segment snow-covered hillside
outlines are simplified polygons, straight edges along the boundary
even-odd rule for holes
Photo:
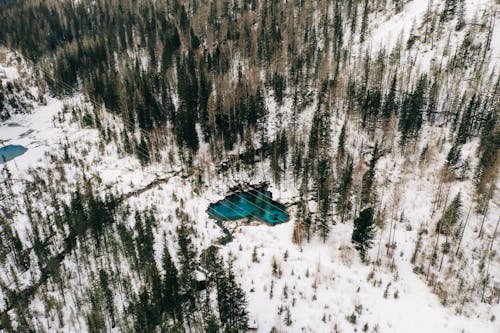
[[[109,102],[87,95],[98,85],[79,78],[71,89],[44,65],[38,68],[9,52],[9,62],[0,65],[6,74],[0,92],[8,102],[0,111],[0,146],[21,145],[29,150],[0,168],[0,330],[48,332],[139,331],[140,313],[155,312],[143,304],[155,295],[154,275],[165,276],[165,248],[181,272],[184,267],[181,228],[188,228],[197,268],[209,276],[208,253],[215,247],[230,267],[246,296],[251,327],[258,332],[500,332],[500,181],[498,156],[479,186],[477,167],[484,157],[484,128],[473,121],[465,141],[458,140],[468,107],[476,101],[478,110],[492,109],[492,119],[499,119],[498,87],[500,58],[499,6],[494,0],[458,0],[464,12],[449,19],[439,17],[449,1],[377,1],[377,8],[356,20],[359,27],[366,25],[364,34],[345,20],[342,24],[346,46],[339,54],[321,32],[324,1],[312,6],[317,43],[328,58],[309,65],[326,83],[301,78],[295,87],[286,87],[279,102],[276,75],[261,96],[269,113],[248,132],[235,134],[234,145],[225,149],[226,141],[201,140],[205,134],[226,136],[197,124],[195,130],[201,142],[194,153],[187,153],[179,131],[184,122],[146,129],[124,105],[139,92],[118,92],[120,112],[105,106]],[[223,232],[206,213],[209,204],[224,198],[237,185],[268,182],[274,199],[286,205],[291,221],[275,226],[244,220],[223,223],[233,235],[231,243],[220,245]],[[411,125],[419,120],[409,117],[409,140],[403,134],[402,109],[379,121],[380,114],[360,114],[349,99],[363,99],[361,91],[380,88],[385,106],[397,76],[399,109],[418,95],[419,83],[428,80],[425,97],[440,96],[426,105],[425,120],[412,137]],[[249,63],[230,55],[233,83],[219,81],[207,100],[207,124],[225,123],[215,113],[225,108],[235,113],[240,112],[230,101],[238,91],[238,75],[248,77],[250,91],[255,81],[268,79],[264,68],[250,70]],[[209,314],[222,310],[209,280],[208,287],[197,294],[195,310],[180,324],[165,318],[156,330],[208,331]],[[113,222],[78,231],[78,216],[71,214],[80,201],[98,205],[100,198],[112,207]],[[367,206],[373,207],[375,232],[364,261],[352,243],[353,222]],[[330,188],[332,208],[328,216],[328,233],[320,234],[322,201],[317,199],[324,183]],[[446,233],[439,227],[458,195],[460,203],[453,231]],[[294,236],[304,222],[304,211],[315,222],[310,239],[297,242]],[[350,190],[346,193],[349,208],[344,216],[337,205],[350,161]],[[176,119],[182,118],[183,95],[172,89],[171,102]],[[309,158],[325,157],[331,164],[330,174],[321,181],[318,164]],[[149,235],[153,236],[151,257],[141,258],[141,244]],[[368,200],[361,200],[373,159],[373,182]],[[301,158],[310,169],[310,180],[295,168]],[[176,71],[164,74],[170,78],[179,76],[184,65],[177,57]],[[278,154],[280,134],[288,143],[287,154]],[[249,164],[239,157],[251,148],[256,152]],[[117,68],[124,72],[130,70],[117,52]],[[336,5],[330,4],[327,16],[333,20]],[[210,42],[212,32],[195,32]],[[453,164],[450,151],[458,147],[459,153]],[[315,154],[310,155],[314,139],[319,143]],[[136,53],[149,62],[146,49]],[[47,92],[41,75],[56,94]],[[360,105],[361,110],[372,108],[371,101]],[[204,16],[191,7],[197,21]],[[284,61],[276,66],[295,66]],[[231,93],[219,91],[227,85]],[[254,19],[243,15],[242,22]]]

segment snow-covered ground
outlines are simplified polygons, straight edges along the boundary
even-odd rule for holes
[[[238,227],[234,233],[234,240],[221,250],[228,256],[234,257],[237,274],[248,296],[250,315],[258,320],[259,332],[269,332],[273,326],[282,332],[345,332],[362,329],[366,322],[370,331],[389,332],[498,332],[498,321],[489,321],[492,316],[498,316],[500,305],[489,306],[478,304],[472,317],[455,315],[453,308],[443,306],[424,279],[412,272],[413,266],[409,261],[413,251],[418,227],[429,222],[434,188],[433,177],[434,167],[428,168],[422,176],[412,174],[402,175],[399,166],[389,157],[382,159],[379,165],[382,174],[401,184],[402,195],[400,209],[404,210],[407,223],[414,227],[408,232],[403,225],[398,225],[395,238],[397,245],[393,258],[385,258],[386,249],[374,247],[370,253],[373,259],[379,254],[383,259],[381,265],[367,265],[360,263],[357,253],[349,244],[353,226],[349,223],[333,225],[330,237],[325,244],[316,239],[299,247],[290,240],[294,221],[273,227],[263,225]],[[52,120],[62,108],[63,102],[51,98],[46,106],[38,107],[32,115],[17,115],[0,127],[0,138],[9,144],[20,144],[31,148],[24,154],[7,164],[15,178],[24,178],[29,167],[51,167],[46,152],[60,152],[62,142],[76,142],[91,138],[98,139],[94,130],[82,130],[73,125],[56,123]],[[130,200],[131,207],[157,207],[162,223],[157,234],[157,260],[160,260],[163,234],[173,232],[178,221],[166,222],[174,216],[179,199],[184,199],[185,209],[196,223],[198,248],[204,248],[216,242],[221,233],[204,211],[209,203],[219,199],[230,184],[222,179],[214,179],[197,194],[193,194],[191,185],[180,177],[174,177],[169,182]],[[163,174],[162,167],[158,165],[143,170],[133,158],[122,159],[107,150],[91,166],[92,172],[100,175],[104,182],[126,191],[146,185],[158,174]],[[297,195],[290,181],[277,188],[272,188],[276,200],[285,201]],[[285,312],[277,313],[280,306],[289,306],[292,325],[287,327],[284,320]],[[490,233],[494,216],[499,212],[497,203],[495,210],[490,213],[486,230]],[[272,276],[272,260],[278,263],[281,277]],[[474,236],[472,230],[467,230],[465,240],[471,241]],[[377,237],[387,238],[387,229],[378,231]],[[252,253],[255,246],[259,262],[252,262]],[[346,319],[354,313],[357,317],[355,325]],[[382,204],[391,203],[390,195],[386,195]],[[33,129],[29,135],[19,138],[20,134]],[[478,223],[477,219],[470,222],[471,228]],[[388,264],[393,260],[395,268],[391,269]],[[497,261],[491,264],[498,270]],[[13,123],[20,125],[13,127],[7,125]],[[470,246],[466,241],[463,248]],[[241,181],[247,177],[240,175]],[[442,161],[435,161],[438,166]]]
[[[403,158],[394,148],[391,154],[381,157],[377,165],[377,192],[387,216],[384,227],[378,229],[375,244],[369,254],[373,263],[363,265],[351,243],[352,223],[332,225],[329,239],[324,243],[315,238],[301,246],[292,243],[294,207],[290,208],[291,221],[277,226],[230,224],[230,229],[235,228],[233,241],[220,249],[226,257],[234,257],[237,276],[248,296],[250,314],[258,323],[258,332],[270,332],[273,327],[280,332],[342,332],[363,331],[366,323],[368,332],[500,333],[500,307],[498,303],[490,305],[475,301],[466,305],[462,314],[457,314],[457,305],[443,305],[433,286],[428,285],[426,275],[413,272],[415,265],[410,262],[420,231],[425,230],[420,259],[426,265],[432,247],[435,224],[444,209],[443,203],[437,210],[435,203],[440,182],[439,171],[444,164],[450,144],[438,144],[450,134],[438,127],[425,127],[414,155]],[[143,168],[134,157],[120,155],[111,144],[100,150],[98,130],[84,129],[66,119],[61,122],[57,120],[62,114],[64,102],[50,97],[45,105],[38,105],[32,114],[17,114],[0,125],[0,141],[3,145],[14,144],[27,146],[28,152],[6,164],[15,180],[29,179],[29,168],[52,169],[50,154],[62,155],[65,145],[69,145],[72,156],[80,154],[91,175],[99,175],[104,186],[109,186],[119,193],[125,193],[145,186],[157,178],[168,176],[181,166],[159,163]],[[158,263],[162,252],[164,235],[170,238],[179,222],[175,210],[182,204],[194,223],[197,247],[202,249],[215,244],[222,233],[208,217],[205,210],[209,203],[221,199],[231,186],[243,181],[257,182],[268,179],[270,173],[267,163],[259,163],[255,177],[251,177],[242,172],[226,178],[216,175],[216,165],[205,165],[203,172],[205,184],[198,188],[179,175],[128,201],[130,207],[142,209],[155,206],[160,220],[155,247]],[[392,48],[403,31],[405,41],[414,20],[421,20],[427,9],[428,1],[411,1],[400,14],[380,23],[373,33],[372,47],[383,45]],[[449,269],[452,275],[461,268],[471,281],[478,279],[478,258],[473,257],[482,217],[473,210],[461,244],[467,267],[453,267],[455,263],[444,259],[443,272]],[[462,193],[464,216],[474,202],[471,179],[443,185],[448,191],[448,204],[458,191]],[[486,239],[492,239],[496,221],[500,215],[500,196],[497,189],[485,219],[484,232]],[[289,174],[279,186],[271,186],[274,199],[290,203],[298,194]],[[290,103],[288,99],[281,108],[269,102],[271,112],[268,130],[272,134],[282,121],[288,122]],[[349,148],[355,151],[369,138],[357,134],[362,131],[354,125],[348,128]],[[493,284],[500,284],[500,260],[497,254],[488,262]],[[492,45],[493,63],[499,63],[499,27],[497,23]],[[69,299],[63,312],[68,323],[79,308]],[[474,156],[478,143],[476,138],[463,147],[463,156]],[[25,216],[17,216],[13,225],[22,235],[28,226]],[[449,276],[432,267],[429,273],[435,274],[435,283],[445,285]],[[428,144],[430,157],[425,165],[419,167],[418,154]],[[333,124],[332,139],[335,144],[343,122],[339,120]],[[302,114],[304,125],[312,118],[313,106]],[[467,1],[467,6],[484,6],[488,0]],[[9,79],[17,78],[17,70],[7,67]],[[66,104],[80,103],[81,95],[65,101]],[[39,310],[43,303],[37,297],[31,306]],[[291,326],[285,324],[286,306],[290,312]],[[389,234],[393,233],[394,249],[388,249]],[[80,288],[75,276],[68,288]],[[64,266],[76,268],[76,264],[66,258]],[[67,177],[76,177],[78,170],[72,168]],[[273,275],[273,262],[277,262],[279,274]],[[430,54],[420,59],[424,65],[431,58]],[[498,252],[500,247],[498,236],[493,248]],[[257,262],[251,260],[254,247],[257,253]],[[66,326],[63,331],[77,331],[76,327]],[[28,283],[30,276],[21,277],[21,283]],[[1,272],[0,277],[8,281],[5,272]],[[354,154],[357,163],[361,154]]]

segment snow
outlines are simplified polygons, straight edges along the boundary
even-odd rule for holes
[[[272,227],[265,225],[232,225],[234,240],[221,250],[225,255],[234,257],[237,275],[248,296],[250,314],[257,320],[258,332],[268,332],[274,327],[282,331],[327,332],[360,330],[366,322],[371,330],[377,325],[379,332],[471,332],[498,333],[498,323],[488,319],[500,311],[498,304],[492,306],[478,305],[476,315],[467,317],[454,314],[453,308],[444,307],[425,281],[425,277],[416,275],[409,260],[414,247],[418,226],[427,225],[432,229],[429,218],[436,184],[436,166],[442,165],[446,150],[434,155],[429,167],[419,176],[417,170],[403,170],[407,166],[403,158],[382,157],[377,167],[378,173],[389,179],[388,188],[384,190],[382,206],[390,205],[396,193],[404,188],[398,213],[403,212],[414,230],[408,231],[398,224],[395,238],[397,245],[393,257],[385,257],[385,248],[379,249],[375,246],[370,253],[373,259],[379,253],[382,258],[381,265],[367,265],[360,263],[357,252],[351,248],[350,239],[352,227],[349,223],[332,226],[331,236],[325,244],[316,239],[299,247],[291,242],[293,221]],[[98,138],[96,130],[80,129],[74,124],[66,122],[59,124],[53,119],[63,107],[63,101],[49,98],[47,106],[39,106],[32,115],[17,115],[0,127],[0,139],[10,144],[20,144],[30,147],[27,153],[7,163],[16,178],[24,178],[29,168],[34,166],[51,167],[46,152],[61,153],[61,143],[67,142],[90,145],[90,152],[86,159],[90,162],[91,172],[100,176],[104,182],[124,193],[148,184],[158,175],[164,175],[168,170],[159,164],[142,170],[134,158],[127,157],[121,158],[108,146],[102,155],[93,147]],[[136,208],[156,207],[160,218],[160,227],[156,234],[156,261],[160,261],[164,235],[173,234],[178,223],[175,211],[180,199],[184,200],[185,210],[195,222],[197,247],[203,248],[216,243],[222,233],[208,217],[205,210],[209,203],[221,199],[227,190],[238,181],[263,181],[269,165],[264,164],[257,176],[251,177],[243,173],[232,179],[214,178],[195,194],[189,182],[179,176],[137,197],[129,199],[129,204]],[[298,194],[289,178],[283,185],[271,187],[274,199],[286,203]],[[284,324],[284,313],[278,315],[277,310],[280,305],[289,305],[293,323],[289,327]],[[273,259],[278,263],[282,272],[282,278],[273,277],[271,266]],[[498,202],[488,218],[487,232],[491,233],[493,220],[499,209]],[[464,193],[471,193],[470,185],[457,184],[449,197],[460,190]],[[440,129],[427,128],[423,134],[427,138],[437,137]],[[18,217],[15,228],[22,230],[27,227],[28,221]],[[467,228],[464,247],[473,246],[468,244],[475,235]],[[477,140],[464,149],[466,154],[473,154]],[[253,247],[257,248],[259,263],[251,262]],[[345,318],[356,312],[357,322],[354,326]],[[36,298],[31,308],[42,309],[43,305]],[[388,226],[379,233],[383,240],[388,237]],[[273,298],[269,298],[270,280],[274,281]],[[33,129],[31,134],[21,138],[19,134]],[[75,265],[68,259],[63,262],[69,268]],[[390,281],[388,297],[384,297],[385,288]],[[469,225],[477,224],[479,217],[475,217]],[[287,297],[282,293],[286,284],[288,291]],[[288,250],[288,259],[284,260],[284,252]],[[7,126],[13,122],[21,126]],[[78,145],[71,149],[78,153]],[[498,269],[498,261],[491,263]],[[396,269],[388,267],[394,262]],[[371,271],[374,275],[368,280]],[[210,173],[211,165],[206,171]]]
[[[413,272],[415,266],[410,262],[420,229],[429,231],[423,237],[425,248],[431,246],[435,224],[447,203],[435,203],[440,181],[439,173],[451,144],[438,145],[442,138],[450,137],[448,129],[426,126],[413,153],[403,157],[397,148],[397,140],[385,144],[394,148],[390,155],[382,156],[377,165],[377,180],[382,209],[386,211],[385,225],[377,230],[376,242],[369,254],[373,262],[368,265],[360,262],[358,254],[351,246],[352,223],[338,223],[331,228],[331,235],[324,244],[316,238],[299,246],[292,243],[294,207],[290,208],[291,221],[272,227],[265,225],[244,225],[240,222],[228,223],[235,239],[226,246],[219,247],[224,256],[233,258],[237,276],[248,296],[249,310],[258,332],[269,332],[273,327],[282,332],[344,332],[360,331],[366,322],[371,333],[378,326],[378,332],[499,333],[500,304],[489,305],[475,301],[467,305],[462,314],[457,314],[455,306],[443,305],[431,286],[426,283],[426,275]],[[143,168],[133,156],[120,156],[115,146],[108,145],[101,151],[98,146],[99,134],[95,129],[83,129],[67,119],[60,123],[54,119],[60,115],[64,103],[81,103],[82,95],[63,101],[49,97],[46,106],[37,106],[32,114],[15,115],[8,121],[0,124],[0,143],[22,145],[30,148],[26,153],[6,164],[15,179],[29,179],[29,168],[52,169],[50,154],[62,154],[64,143],[70,143],[70,155],[81,155],[90,175],[97,175],[103,180],[103,188],[110,187],[119,193],[126,193],[145,186],[159,177],[171,176],[169,180],[127,202],[133,209],[156,208],[160,224],[155,234],[156,261],[160,262],[164,238],[171,239],[179,222],[176,211],[183,201],[184,209],[189,215],[196,233],[195,243],[200,250],[216,243],[222,232],[208,217],[205,210],[210,203],[222,199],[230,187],[240,182],[249,181],[255,183],[268,179],[269,166],[266,162],[256,165],[257,174],[235,173],[226,178],[216,174],[216,168],[205,155],[209,146],[203,145],[199,157],[200,171],[206,183],[196,188],[188,180],[171,174],[181,168],[176,162],[156,164]],[[401,36],[406,40],[414,21],[418,24],[427,10],[428,1],[415,0],[408,3],[401,13],[387,20],[382,19],[367,42],[374,50],[383,45],[390,51]],[[460,271],[471,281],[479,277],[475,252],[482,216],[472,211],[462,244],[465,267]],[[266,96],[270,115],[267,130],[271,136],[290,121],[291,100],[286,99],[283,106],[276,105],[272,96]],[[445,183],[443,191],[449,190],[448,203],[458,192],[462,192],[464,216],[473,202],[473,183],[469,180]],[[355,165],[361,158],[360,144],[372,141],[357,126],[348,123],[348,147],[354,151]],[[272,185],[273,200],[292,203],[298,192],[288,174],[280,186]],[[76,321],[75,327],[65,326],[61,331],[84,331],[84,319],[80,319],[76,300],[67,300],[63,315],[66,322]],[[492,236],[496,220],[500,214],[499,194],[493,197],[485,220],[484,233],[487,239]],[[467,19],[471,20],[491,2],[486,0],[466,0]],[[492,41],[492,66],[497,66],[500,55],[500,25],[496,24]],[[423,68],[428,68],[437,51],[422,48],[417,63]],[[436,283],[445,285],[448,277],[443,272],[454,264],[445,258],[442,272],[432,266],[431,273],[436,275]],[[23,236],[30,227],[26,216],[20,213],[12,224]],[[498,255],[489,261],[493,283],[499,284],[500,263]],[[463,146],[462,156],[474,159],[479,141],[475,139]],[[306,133],[315,107],[311,105],[301,115],[301,131]],[[342,116],[332,122],[332,142],[334,147],[343,122]],[[283,313],[278,315],[278,308],[282,305],[290,307],[292,326],[286,326]],[[427,143],[431,154],[425,165],[419,166],[418,156]],[[88,284],[75,273],[68,288],[77,289]],[[68,271],[79,272],[79,267],[70,257],[63,262]],[[73,182],[83,171],[68,166],[68,178]],[[39,295],[29,307],[43,312],[44,303]],[[272,276],[272,261],[278,262],[282,277]],[[17,69],[11,67],[6,70],[9,80],[18,78]],[[390,232],[394,232],[395,249],[387,251]],[[32,277],[26,274],[21,277],[21,285],[27,284]],[[254,246],[258,254],[258,262],[251,261]],[[354,313],[357,318],[355,325],[346,319]],[[46,318],[44,324],[57,326],[56,322]],[[2,271],[0,277],[11,284],[6,273]],[[420,256],[427,258],[431,254],[422,250]],[[169,244],[171,252],[176,252],[171,240]],[[462,36],[456,33],[453,37],[455,42]],[[108,119],[113,125],[120,126],[113,119]],[[273,298],[269,297],[273,280]],[[120,269],[126,271],[128,266],[124,263]],[[398,222],[403,212],[405,221]],[[23,190],[19,183],[15,189]],[[494,247],[498,250],[498,237]],[[282,292],[287,286],[287,296]],[[390,231],[391,221],[395,228]]]

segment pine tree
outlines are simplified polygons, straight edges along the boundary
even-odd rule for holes
[[[339,178],[338,191],[337,189],[338,197],[336,207],[337,213],[341,218],[341,222],[343,222],[349,213],[351,209],[352,205],[350,200],[351,192],[352,179],[353,167],[353,163],[352,158],[348,157],[344,167]]]
[[[418,134],[423,123],[423,112],[426,106],[427,80],[427,75],[422,75],[418,81],[415,90],[405,96],[401,109],[401,114],[399,122],[399,126],[401,133],[401,145],[404,146],[409,139],[417,138]]]
[[[369,5],[369,0],[365,0],[364,6],[363,8],[363,12],[361,25],[360,38],[360,43],[363,43],[365,38],[367,26],[368,26]]]
[[[375,171],[376,164],[379,158],[378,147],[378,143],[376,143],[372,154],[372,158],[370,162],[369,169],[363,176],[362,183],[362,188],[361,201],[364,206],[370,202],[373,182],[374,181]]]
[[[444,8],[441,14],[440,19],[441,22],[445,22],[450,20],[454,17],[457,7],[457,0],[445,0],[444,7]]]
[[[1,311],[0,314],[0,328],[4,330],[6,331],[4,332],[12,333],[16,332],[13,327],[12,324],[11,319],[7,311]]]
[[[316,223],[321,239],[325,242],[328,236],[330,229],[331,219],[330,221],[331,193],[331,169],[330,160],[327,158],[322,158],[318,163],[318,180],[317,184],[318,198],[318,209],[319,207],[318,215]]]
[[[207,333],[219,333],[220,331],[220,326],[217,318],[213,312],[212,308],[209,303],[209,298],[207,297],[207,303],[204,309],[203,315],[204,319],[204,332]]]
[[[228,266],[227,272],[222,280],[220,285],[217,290],[218,294],[218,300],[220,317],[221,323],[224,328],[224,332],[236,332],[245,331],[248,326],[248,314],[246,309],[247,303],[245,294],[236,281],[233,271],[232,263],[230,262]]]
[[[115,327],[115,323],[114,304],[113,295],[112,291],[109,286],[109,277],[106,271],[102,269],[99,272],[99,276],[100,286],[105,299],[106,308],[110,316],[112,324],[112,327]]]
[[[149,146],[147,138],[145,136],[141,136],[141,140],[140,141],[136,146],[136,150],[137,156],[142,165],[144,165],[149,164],[151,160],[150,155]]]
[[[396,75],[394,75],[389,92],[385,94],[384,101],[382,108],[382,116],[384,120],[385,121],[389,120],[392,115],[392,114],[396,113],[398,109],[397,88],[397,79]]]
[[[470,133],[472,126],[473,116],[477,107],[475,94],[471,99],[467,107],[462,116],[457,135],[456,143],[460,145],[465,144],[470,135]]]
[[[452,232],[452,228],[458,221],[460,217],[462,204],[461,199],[461,195],[459,192],[445,211],[443,215],[438,222],[436,226],[436,232],[446,235],[448,235]]]
[[[500,146],[500,128],[498,125],[498,117],[493,110],[486,118],[483,123],[480,139],[479,156],[480,157],[475,172],[475,177],[476,191],[480,196],[484,196],[489,192],[487,189],[489,183],[494,181],[495,177],[498,173],[496,165],[498,166]]]
[[[196,250],[189,236],[187,228],[184,221],[177,229],[178,245],[178,256],[180,265],[179,284],[179,290],[185,306],[184,313],[187,319],[188,323],[192,323],[193,316],[196,309],[196,289],[195,272],[197,263],[196,260]]]
[[[362,260],[364,261],[366,258],[366,252],[373,244],[373,240],[375,233],[375,227],[373,223],[373,209],[370,207],[365,209],[361,212],[359,216],[354,222],[354,226],[351,241],[360,254]]]
[[[455,27],[455,31],[460,31],[464,28],[466,24],[465,19],[465,0],[459,0],[457,18],[457,23]]]
[[[167,245],[165,243],[163,254],[162,263],[162,267],[164,272],[163,281],[163,294],[162,307],[164,311],[168,313],[175,323],[182,322],[182,311],[180,302],[179,289],[178,273],[177,269],[172,261]]]

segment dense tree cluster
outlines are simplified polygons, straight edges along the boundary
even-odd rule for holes
[[[179,212],[179,218],[183,221],[175,232],[177,241],[170,244],[165,241],[159,263],[154,258],[158,256],[155,249],[157,230],[159,226],[155,213],[148,210],[131,212],[129,207],[124,204],[122,197],[110,193],[102,197],[96,194],[93,183],[88,180],[69,195],[69,201],[54,199],[43,209],[31,201],[43,189],[49,195],[60,191],[55,184],[33,173],[38,180],[29,188],[24,197],[24,203],[32,230],[28,235],[29,243],[24,242],[17,231],[6,223],[3,206],[7,201],[2,200],[0,220],[0,263],[3,267],[10,262],[12,276],[16,283],[12,285],[1,283],[0,288],[5,296],[6,307],[0,311],[0,329],[10,332],[35,330],[34,314],[28,310],[30,302],[36,295],[44,294],[47,286],[55,286],[63,299],[68,290],[67,284],[75,279],[92,282],[90,288],[77,291],[85,295],[83,315],[89,332],[101,332],[116,327],[123,331],[143,332],[201,330],[210,321],[213,332],[239,332],[247,328],[248,320],[245,294],[237,282],[231,262],[226,263],[213,247],[207,250],[205,255],[199,257],[199,251],[192,241],[192,229],[185,213]],[[20,286],[17,272],[36,269],[41,273],[27,285]],[[68,275],[66,263],[69,258],[80,264],[78,271]],[[105,261],[90,261],[89,257],[106,257]],[[137,285],[137,289],[129,287],[133,280]],[[52,306],[47,302],[46,311],[50,312]],[[2,190],[0,194],[2,199],[6,193]]]

